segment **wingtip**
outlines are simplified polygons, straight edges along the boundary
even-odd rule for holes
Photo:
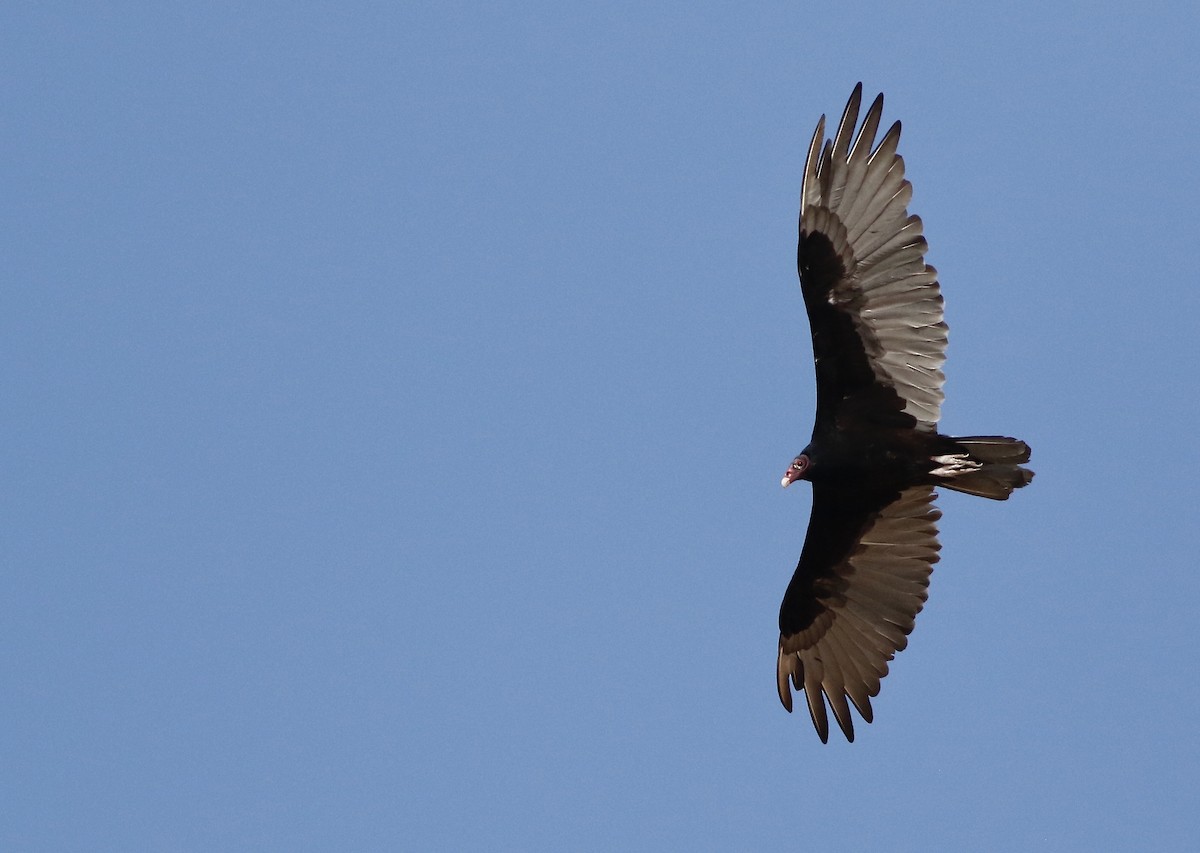
[[[785,656],[781,645],[778,652],[777,661],[777,688],[779,697],[783,706],[789,714],[793,711],[792,695],[789,682],[790,672],[789,668],[785,664]]]

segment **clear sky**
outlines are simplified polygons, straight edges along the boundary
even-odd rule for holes
[[[395,850],[1200,849],[1196,665],[1200,294],[1195,258],[1200,236],[1200,12],[1188,3],[437,3],[6,3],[0,13],[3,138],[0,679],[0,850]],[[944,290],[950,333],[945,432],[1007,433],[1030,441],[1037,479],[1006,505],[945,493],[941,558],[925,609],[854,744],[820,744],[805,714],[783,712],[774,689],[778,605],[801,546],[812,492],[778,487],[783,469],[808,440],[815,399],[810,344],[794,267],[796,207],[804,149],[820,114],[838,115],[857,80],[906,126],[900,146]]]

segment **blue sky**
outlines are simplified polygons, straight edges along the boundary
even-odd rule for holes
[[[540,850],[971,849],[1196,849],[1199,688],[1195,674],[1198,326],[1199,14],[1185,4],[814,4],[412,2],[400,4],[9,4],[0,12],[3,137],[3,563],[0,603],[0,848],[16,850]],[[774,688],[777,607],[801,547],[811,492],[778,488],[781,471],[808,439],[814,402],[810,344],[793,262],[802,155],[819,114],[837,115],[857,80],[905,125],[901,147],[946,298],[950,338],[944,431],[1020,435],[1034,446],[1035,483],[1005,504],[943,494],[942,553],[926,608],[855,743],[819,743],[806,716],[782,711]]]

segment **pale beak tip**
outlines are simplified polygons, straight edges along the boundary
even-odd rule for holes
[[[792,481],[789,477],[785,475],[781,481],[781,486],[785,488],[789,486]]]

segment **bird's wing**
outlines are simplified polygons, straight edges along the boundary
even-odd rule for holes
[[[853,144],[862,93],[861,82],[854,90],[833,140],[824,139],[825,116],[817,124],[804,169],[799,226],[798,267],[813,339],[817,378],[817,424],[834,422],[854,414],[876,421],[895,421],[899,409],[916,421],[900,416],[902,422],[931,431],[940,417],[947,329],[935,270],[923,261],[927,247],[920,218],[906,211],[912,192],[897,150],[901,126],[897,120],[874,147],[884,99],[880,94],[867,111]]]
[[[815,483],[812,514],[803,551],[781,606],[777,678],[780,698],[787,710],[792,711],[791,685],[805,692],[811,717],[823,743],[829,738],[825,699],[848,740],[853,741],[853,727],[847,697],[868,723],[874,718],[869,698],[877,694],[891,658],[905,647],[916,616],[926,600],[929,577],[939,552],[936,523],[941,513],[933,504],[934,492],[932,486],[917,486],[898,493],[869,495],[849,488]]]

